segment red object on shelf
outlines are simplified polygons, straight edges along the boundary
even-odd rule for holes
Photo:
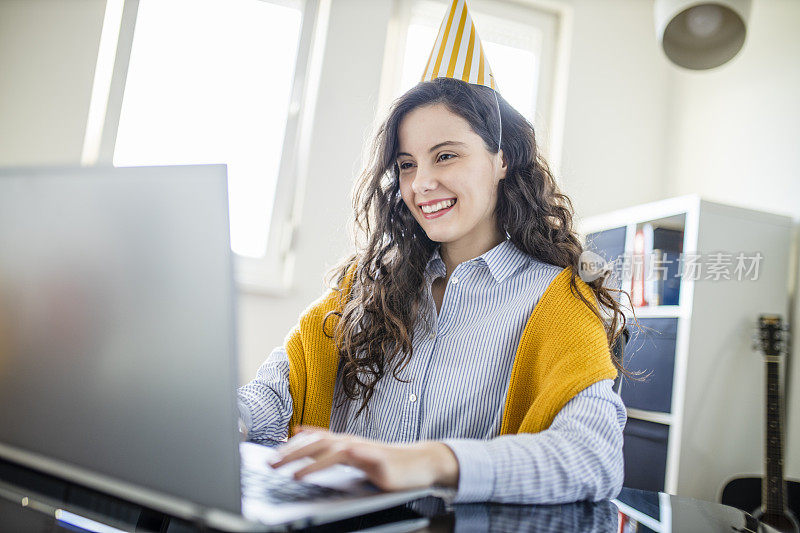
[[[643,229],[638,229],[634,237],[634,247],[632,259],[632,275],[631,298],[633,305],[637,307],[647,306],[645,298],[645,237]]]

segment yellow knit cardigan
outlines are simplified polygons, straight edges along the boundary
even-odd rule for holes
[[[527,323],[516,352],[500,430],[500,434],[535,433],[548,428],[556,415],[574,395],[597,381],[616,378],[617,372],[613,364],[604,328],[600,320],[570,289],[570,268],[565,268],[551,283],[534,309]],[[322,321],[330,310],[341,310],[351,286],[355,269],[351,268],[343,281],[344,291],[331,291],[313,303],[301,314],[299,322],[288,335],[285,341],[290,366],[289,381],[293,404],[290,435],[294,435],[294,428],[301,424],[329,428],[330,419],[339,355],[334,341],[322,332]],[[595,301],[590,287],[577,278],[578,288],[590,302]],[[330,333],[337,324],[338,316],[331,316],[325,329]]]

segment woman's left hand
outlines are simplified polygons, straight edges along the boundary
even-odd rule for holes
[[[271,465],[274,469],[307,456],[315,461],[294,473],[295,479],[336,464],[345,464],[361,469],[370,481],[382,490],[392,491],[428,487],[433,485],[457,487],[458,477],[458,462],[450,448],[443,443],[432,441],[398,445],[389,444],[345,434],[335,434],[323,429],[310,426],[299,426],[297,435],[278,450],[282,457]]]

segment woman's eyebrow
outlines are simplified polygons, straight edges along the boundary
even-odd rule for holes
[[[429,149],[429,153],[434,151],[441,147],[449,145],[466,146],[466,144],[462,142],[454,141],[445,141],[435,145]],[[397,156],[401,156],[403,155],[413,157],[412,155],[406,152],[398,152]]]

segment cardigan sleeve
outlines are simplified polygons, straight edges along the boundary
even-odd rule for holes
[[[579,392],[600,380],[617,378],[617,370],[613,364],[604,326],[593,310],[580,299],[571,286],[571,270],[568,266],[550,284],[528,320],[516,353],[501,430],[501,434],[534,433],[547,429],[560,410]],[[587,301],[592,302],[594,297],[589,286],[576,277],[576,287]]]
[[[450,439],[442,441],[456,454],[459,465],[459,479],[455,502],[462,503],[486,501],[519,504],[555,504],[586,500],[595,501],[614,497],[618,494],[623,482],[622,433],[626,420],[625,408],[619,396],[612,391],[612,380],[602,380],[581,391],[561,409],[548,429],[534,434],[504,435],[490,440]]]
[[[290,332],[285,341],[285,345],[289,360],[289,384],[294,406],[289,425],[289,434],[293,436],[296,426],[303,424],[326,428],[330,426],[330,418],[336,377],[339,364],[339,352],[335,338],[340,314],[352,288],[356,267],[353,263],[346,273],[340,290],[330,290],[302,313],[298,325]]]

